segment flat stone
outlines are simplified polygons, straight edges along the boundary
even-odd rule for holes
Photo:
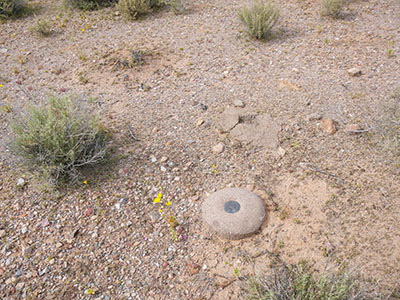
[[[348,74],[352,76],[360,76],[362,73],[360,69],[355,67],[353,68],[352,68],[348,70]]]
[[[243,103],[244,102],[238,99],[236,99],[233,101],[233,105],[236,107],[240,107],[241,108],[245,107],[245,104]]]
[[[232,129],[230,133],[231,137],[245,144],[252,144],[255,146],[263,146],[269,148],[276,148],[278,144],[278,135],[280,128],[278,124],[272,120],[272,118],[268,115],[264,114],[262,115],[258,115],[251,119],[247,120],[243,117],[243,122],[238,124]]]
[[[240,111],[238,109],[234,108],[228,108],[221,114],[219,122],[219,129],[223,132],[228,132],[238,124],[239,122]]]
[[[265,209],[262,200],[255,194],[246,190],[238,188],[225,188],[227,189],[220,190],[212,194],[203,202],[202,209],[202,215],[204,223],[213,231],[222,238],[234,240],[244,238],[252,234],[260,228],[265,216]]]

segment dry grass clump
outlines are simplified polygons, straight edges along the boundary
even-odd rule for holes
[[[329,16],[333,18],[339,18],[341,15],[344,3],[344,0],[323,0],[322,5],[322,15],[327,16]]]
[[[259,39],[268,39],[271,35],[271,30],[277,22],[279,18],[279,11],[270,1],[266,4],[261,0],[256,0],[251,8],[245,7],[239,12],[239,16],[242,22],[246,25],[248,33],[253,37]]]
[[[31,30],[41,36],[45,37],[50,36],[52,32],[52,28],[50,23],[46,20],[41,19],[37,19],[37,20],[35,24],[31,29]]]
[[[96,118],[90,115],[89,111],[77,103],[66,97],[62,98],[51,97],[46,105],[30,107],[26,115],[20,118],[11,125],[16,136],[10,146],[15,153],[20,156],[31,166],[41,171],[54,183],[58,183],[64,181],[73,181],[77,180],[80,174],[79,170],[83,167],[96,165],[105,161],[108,150],[107,141],[108,137],[104,129],[100,127]]]
[[[329,276],[324,275],[318,276],[306,263],[301,263],[297,265],[283,265],[278,267],[274,267],[271,273],[264,277],[252,278],[247,282],[246,293],[247,299],[252,300],[362,300],[373,299],[360,291],[359,287],[351,277],[345,274],[337,274]]]
[[[124,18],[133,20],[137,18],[139,16],[147,14],[151,12],[155,9],[160,7],[166,3],[162,0],[119,0],[117,6],[117,8],[121,14]]]
[[[18,17],[24,9],[25,9],[26,5],[24,0],[0,0],[0,19],[6,19],[12,17]]]
[[[65,7],[70,7],[77,8],[83,10],[91,10],[100,9],[101,7],[105,7],[113,5],[118,0],[63,0],[63,3]]]

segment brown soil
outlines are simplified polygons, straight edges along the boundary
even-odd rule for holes
[[[42,9],[27,18],[0,23],[0,137],[5,142],[11,135],[10,120],[29,104],[43,102],[50,95],[74,95],[98,111],[105,126],[112,130],[115,162],[110,166],[88,172],[79,184],[57,191],[48,188],[44,181],[21,168],[3,144],[0,159],[0,299],[243,299],[241,288],[245,278],[268,270],[272,259],[262,250],[269,250],[291,264],[306,258],[318,270],[343,268],[362,279],[367,289],[388,292],[400,282],[400,186],[398,157],[384,147],[378,125],[386,118],[382,112],[391,92],[400,82],[400,1],[348,1],[343,19],[321,18],[318,1],[280,1],[281,20],[274,29],[275,38],[263,43],[248,38],[236,14],[243,1],[188,1],[189,13],[178,16],[166,9],[135,22],[124,22],[113,7],[94,12],[64,11],[57,1],[41,1]],[[209,193],[228,186],[254,190],[265,202],[269,215],[258,234],[240,241],[223,241],[204,230],[200,216],[201,203]],[[270,116],[279,126],[277,147],[241,143],[217,128],[222,112],[233,105],[233,100],[242,100],[246,110]],[[153,200],[161,191],[179,222],[176,242],[171,238],[168,224],[159,215]],[[55,32],[48,38],[37,37],[30,29],[38,17],[51,20]],[[329,135],[316,115],[333,120],[336,132]],[[365,132],[352,134],[344,130],[348,124],[358,124]],[[144,59],[136,65],[128,64],[133,49]],[[210,149],[222,141],[225,145],[224,152],[216,154]],[[361,70],[361,76],[351,77],[346,70],[355,67]],[[21,176],[28,182],[22,189],[15,185]]]

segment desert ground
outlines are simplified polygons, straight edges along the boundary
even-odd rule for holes
[[[289,264],[307,260],[318,272],[345,270],[361,280],[368,291],[390,294],[400,282],[400,165],[398,144],[393,142],[400,119],[392,119],[399,114],[400,62],[400,2],[396,0],[348,0],[340,19],[321,16],[319,0],[292,0],[277,2],[281,15],[270,40],[260,41],[250,38],[238,16],[238,10],[251,1],[187,0],[187,13],[177,15],[165,8],[134,21],[125,21],[114,6],[94,11],[69,10],[62,7],[61,1],[29,2],[39,7],[28,17],[0,22],[0,248],[0,299],[245,299],[243,287],[250,276],[260,276],[269,270],[274,254]],[[13,136],[11,120],[22,117],[28,105],[44,103],[51,95],[73,97],[91,108],[111,134],[113,151],[109,165],[84,171],[81,181],[55,189],[32,170],[28,170],[6,145]],[[221,239],[202,225],[201,204],[211,193],[226,187],[238,187],[254,191],[265,203],[267,216],[260,230],[250,237],[235,241]],[[161,192],[178,224],[174,239],[168,224],[160,215],[158,204],[152,201]],[[52,34],[41,38],[33,29],[38,19],[45,19],[52,25]],[[126,63],[134,52],[140,54],[141,63],[133,66]],[[231,113],[239,115],[238,124],[229,125]],[[353,68],[360,72],[354,76],[348,72]]]

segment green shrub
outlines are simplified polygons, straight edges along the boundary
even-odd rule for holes
[[[243,7],[239,13],[240,20],[247,26],[248,33],[253,37],[259,39],[265,39],[269,38],[271,34],[271,30],[277,22],[279,18],[279,11],[270,1],[266,4],[263,3],[262,0],[256,0],[251,8]]]
[[[117,8],[123,17],[127,19],[135,19],[139,16],[147,14],[151,12],[155,9],[160,7],[165,4],[165,0],[119,0],[117,6]]]
[[[16,17],[22,12],[25,7],[25,1],[23,0],[0,0],[0,19],[5,19],[11,17]]]
[[[117,2],[117,0],[64,0],[64,6],[69,7],[78,8],[82,10],[91,10],[98,9],[102,7],[105,7],[110,6]]]
[[[325,275],[318,276],[305,262],[297,265],[285,265],[278,267],[274,267],[272,273],[262,278],[252,278],[247,282],[246,293],[247,299],[254,300],[346,300],[371,299],[361,292],[355,282],[350,276],[343,274],[327,276]]]
[[[79,176],[79,170],[83,167],[98,164],[105,161],[108,152],[107,141],[108,137],[104,129],[99,126],[97,118],[91,117],[89,111],[67,97],[61,98],[51,97],[46,105],[30,107],[26,115],[13,123],[12,127],[15,134],[15,138],[11,145],[12,150],[18,155],[25,159],[27,163],[33,167],[38,167],[55,183],[62,181],[75,181]]]
[[[329,16],[334,18],[338,18],[341,16],[342,10],[344,4],[344,0],[323,0],[322,7],[323,5],[322,15]]]
[[[47,37],[48,36],[52,33],[51,25],[48,21],[41,19],[37,19],[36,23],[35,24],[32,28],[32,31],[40,35],[41,36]]]

